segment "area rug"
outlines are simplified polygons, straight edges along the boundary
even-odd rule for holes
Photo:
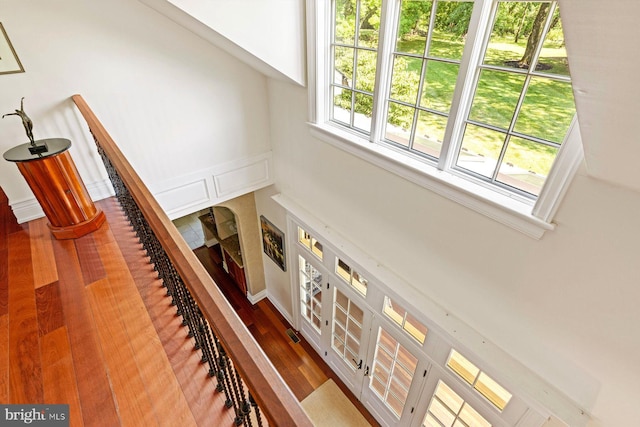
[[[303,408],[313,423],[315,427],[369,427],[370,425],[363,416],[334,382],[330,379],[315,390],[301,402]]]

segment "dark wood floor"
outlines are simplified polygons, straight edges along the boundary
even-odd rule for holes
[[[107,199],[96,204],[106,213],[107,223],[97,231],[79,239],[58,241],[52,238],[44,218],[18,225],[9,207],[4,193],[0,189],[0,403],[69,403],[71,426],[95,425],[100,426],[134,425],[201,426],[233,425],[233,412],[223,407],[221,394],[215,393],[214,385],[188,337],[146,257],[141,255],[141,247],[114,199]],[[285,332],[289,325],[267,299],[253,306],[238,291],[221,267],[214,249],[201,248],[195,251],[296,396],[301,400],[329,378],[333,378],[372,423],[377,424],[305,341],[295,344]]]

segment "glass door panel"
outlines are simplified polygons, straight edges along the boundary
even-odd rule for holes
[[[362,401],[368,409],[389,424],[396,425],[402,425],[410,415],[410,409],[406,411],[405,406],[412,390],[413,380],[419,366],[419,360],[414,354],[415,350],[411,348],[404,336],[394,336],[390,331],[396,332],[394,327],[388,329],[381,324],[377,324],[371,334],[376,344],[371,343],[373,355],[366,368],[369,372],[364,373],[369,376],[367,385],[363,387],[362,396]]]
[[[338,286],[334,286],[333,293],[333,307],[331,325],[331,342],[327,362],[338,374],[345,383],[356,395],[360,394],[364,370],[363,366],[368,346],[364,341],[368,340],[371,315],[369,311],[364,309],[359,306],[358,296],[351,291]]]
[[[299,255],[299,297],[301,324],[301,330],[304,336],[318,349],[321,347],[320,338],[322,334],[322,309],[324,284],[323,279],[323,273],[319,267],[313,264],[303,256]]]

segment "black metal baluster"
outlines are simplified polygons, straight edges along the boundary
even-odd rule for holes
[[[228,408],[233,407],[237,419],[240,412],[239,408],[237,404],[237,400],[232,386],[231,379],[229,363],[229,359],[224,348],[218,340],[216,343],[219,356],[218,361],[219,367],[221,368],[218,373],[222,378],[225,384],[226,394],[227,400],[225,404]]]
[[[225,377],[224,370],[220,363],[221,358],[218,351],[219,342],[217,338],[214,333],[213,337],[215,341],[215,344],[212,348],[213,353],[214,357],[215,375],[217,381],[216,392],[224,392],[225,398],[225,407],[230,408],[232,404],[229,390],[225,381]]]
[[[242,418],[245,425],[252,426],[250,417],[251,407],[248,399],[246,394],[245,394],[243,381],[237,369],[233,366],[233,371],[234,371],[237,383],[238,383],[239,395],[241,398],[241,404],[240,402],[242,413]]]
[[[231,361],[224,351],[223,356],[225,359],[225,366],[232,385],[232,395],[234,402],[234,408],[236,412],[235,424],[240,426],[243,422],[244,418],[244,409],[242,405],[243,401],[242,397],[241,397],[239,385],[237,381],[237,372]]]
[[[261,417],[261,413],[258,405],[255,401],[251,393],[249,391],[249,401],[254,410],[254,411],[258,425],[258,427],[263,427],[263,425]]]

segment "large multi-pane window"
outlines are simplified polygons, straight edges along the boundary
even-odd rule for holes
[[[566,53],[564,49],[559,10],[553,2],[523,2],[499,1],[495,10],[492,30],[482,60],[477,69],[477,80],[471,106],[464,122],[464,130],[455,165],[473,174],[531,195],[538,195],[560,147],[571,125],[575,111]],[[526,38],[521,35],[517,42],[518,32],[528,31]],[[519,28],[526,25],[526,29]]]
[[[484,187],[534,203],[542,189],[574,120],[575,108],[559,8],[556,1],[438,0],[333,0],[329,49],[331,61],[327,88],[329,94],[328,121],[374,143],[383,145]]]

